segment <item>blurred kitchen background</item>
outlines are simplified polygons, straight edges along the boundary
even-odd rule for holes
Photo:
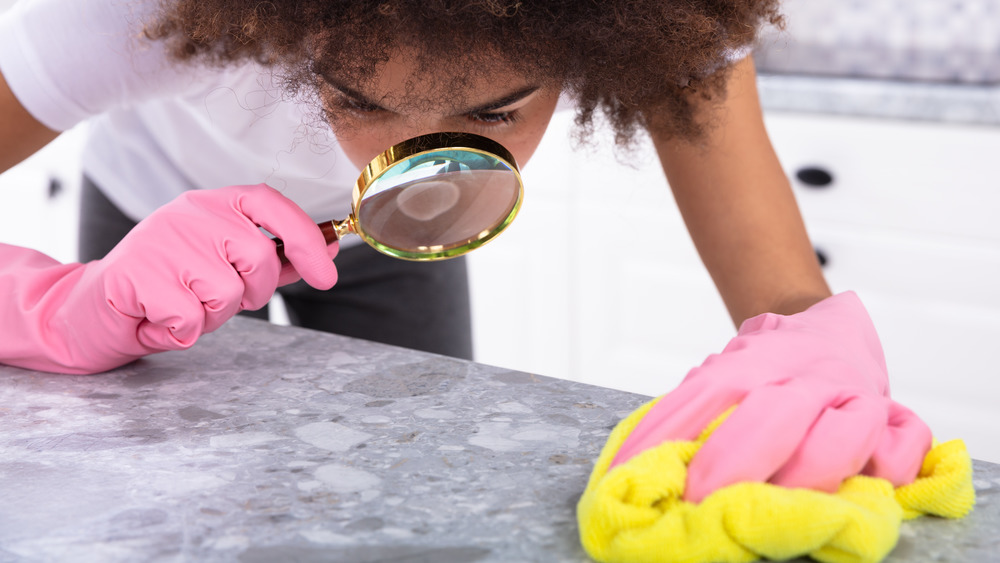
[[[1000,3],[995,0],[785,0],[786,30],[766,30],[755,50],[762,99],[769,130],[802,207],[817,254],[835,291],[856,290],[867,305],[883,339],[895,398],[923,416],[939,439],[964,438],[975,458],[1000,462],[1000,182],[992,165],[1000,159]],[[477,361],[652,395],[670,390],[709,354],[720,350],[735,331],[686,233],[652,149],[647,144],[630,153],[617,152],[602,134],[585,147],[572,141],[572,111],[558,112],[536,156],[525,169],[526,203],[518,219],[502,237],[470,256]],[[0,176],[0,240],[40,249],[61,260],[74,260],[80,128],[64,135],[32,159]]]

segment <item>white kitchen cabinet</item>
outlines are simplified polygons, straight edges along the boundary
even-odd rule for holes
[[[976,458],[1000,462],[1000,370],[993,357],[1000,334],[1000,244],[1000,190],[991,164],[1000,152],[1000,129],[771,112],[766,119],[775,147],[791,179],[814,243],[828,261],[824,269],[834,291],[856,290],[869,309],[884,343],[895,398],[919,412],[940,439],[964,438]],[[686,233],[652,149],[642,148],[626,166],[605,143],[601,149],[574,148],[568,137],[573,115],[561,112],[555,119],[535,158],[524,170],[527,192],[524,211],[505,235],[471,256],[476,355],[479,361],[652,395],[669,390],[708,354],[722,349],[735,330]],[[821,168],[833,178],[828,186],[816,188],[798,179],[799,170]]]

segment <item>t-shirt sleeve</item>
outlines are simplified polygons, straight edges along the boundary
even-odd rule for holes
[[[753,45],[744,45],[744,46],[728,50],[725,52],[725,56],[727,63],[732,64],[741,61],[753,53]]]
[[[22,0],[0,16],[0,70],[14,94],[29,113],[49,128],[59,131],[66,130],[90,117],[156,97],[183,91],[194,79],[191,70],[168,62],[161,43],[150,41],[142,36],[143,26],[158,3],[154,0]]]

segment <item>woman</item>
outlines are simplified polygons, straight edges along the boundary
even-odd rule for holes
[[[780,22],[775,0],[558,2],[472,1],[299,2],[38,0],[17,5],[0,28],[0,166],[15,164],[79,121],[92,120],[92,139],[85,154],[86,183],[81,254],[86,264],[61,265],[23,249],[6,246],[0,284],[13,299],[2,304],[7,336],[0,352],[4,363],[54,371],[101,371],[156,351],[184,348],[241,310],[259,309],[279,285],[293,316],[312,326],[354,327],[352,335],[468,357],[468,301],[463,263],[410,264],[382,257],[362,246],[327,248],[313,222],[347,215],[348,188],[359,167],[394,142],[433,131],[468,131],[488,136],[508,147],[521,165],[531,157],[562,94],[574,100],[583,132],[597,112],[607,114],[622,146],[643,130],[651,136],[692,237],[737,326],[785,340],[785,316],[825,335],[796,345],[802,356],[783,364],[767,353],[702,365],[674,395],[700,406],[694,416],[677,418],[663,408],[623,451],[637,452],[662,439],[691,438],[729,405],[747,403],[732,416],[766,425],[784,437],[771,449],[765,435],[733,422],[703,449],[706,470],[691,469],[695,497],[737,479],[764,479],[829,488],[831,479],[862,471],[912,479],[930,437],[915,416],[891,425],[884,361],[864,310],[852,295],[831,297],[763,125],[748,48],[760,24]],[[810,430],[832,410],[855,422],[856,438],[840,438],[836,449],[822,445],[837,432],[823,431],[810,443]],[[282,269],[259,225],[284,239],[291,267]],[[849,369],[829,371],[819,384],[801,374],[844,357]],[[738,451],[761,451],[759,468],[728,462]],[[913,428],[906,455],[899,454],[896,428]],[[778,389],[770,400],[751,401],[757,388]],[[788,402],[811,407],[797,414],[773,408]],[[789,380],[806,382],[785,396],[778,387]],[[722,359],[748,347],[743,340]]]

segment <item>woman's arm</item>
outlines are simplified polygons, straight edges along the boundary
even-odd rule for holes
[[[1,72],[0,74],[0,172],[5,171],[31,155],[57,137],[59,133],[44,126],[25,109],[13,94]]]
[[[301,278],[316,289],[330,289],[338,278],[333,260],[339,245],[328,245],[312,219],[290,199],[262,184],[187,191],[140,222],[106,257],[86,263],[62,264],[34,250],[0,244],[0,363],[33,369],[63,373],[93,373],[114,368],[137,358],[160,351],[187,349],[203,334],[213,331],[242,309],[258,309],[267,303],[277,287]],[[282,238],[290,265],[283,267],[275,252],[274,242],[258,226]]]
[[[703,137],[694,143],[651,133],[678,206],[697,249],[736,324],[764,312],[787,314],[796,313],[831,295],[808,237],[789,183],[768,138],[757,94],[755,69],[752,58],[748,57],[733,67],[724,101],[718,104],[701,103],[701,121],[711,124]]]
[[[636,454],[669,441],[693,440],[724,413],[728,417],[708,438],[688,465],[684,497],[697,503],[716,490],[741,482],[768,482],[792,488],[810,488],[831,492],[845,479],[858,473],[884,478],[898,486],[913,481],[931,444],[931,430],[912,411],[890,399],[887,367],[876,330],[860,299],[850,291],[831,297],[788,182],[766,134],[758,100],[752,59],[746,59],[734,67],[725,99],[718,104],[701,106],[702,118],[712,126],[698,143],[653,137],[679,207],[698,250],[740,331],[724,348],[687,373],[681,385],[664,395],[645,415],[620,448],[614,463],[625,463]]]

